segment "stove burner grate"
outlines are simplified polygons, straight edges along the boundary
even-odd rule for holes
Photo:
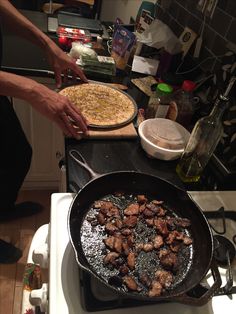
[[[229,262],[231,264],[235,257],[236,251],[235,252],[235,247],[233,243],[225,237],[220,235],[215,235],[214,238],[214,243],[215,247],[214,252],[214,257],[217,262],[218,262],[219,266],[228,266]]]

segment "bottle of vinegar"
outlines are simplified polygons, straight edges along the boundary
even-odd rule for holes
[[[224,94],[225,95],[219,95],[209,116],[204,117],[199,120],[196,124],[191,134],[190,138],[183,154],[177,166],[176,171],[180,178],[184,182],[197,182],[200,178],[202,172],[207,164],[215,149],[223,133],[223,127],[221,119],[224,112],[227,106],[228,101],[227,97],[232,87],[235,80],[231,80]]]

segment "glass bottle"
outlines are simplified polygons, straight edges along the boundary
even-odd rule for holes
[[[160,118],[165,118],[168,111],[171,100],[171,95],[173,91],[173,88],[169,85],[165,83],[159,83],[157,86],[156,90],[150,98],[146,112],[146,118],[148,119],[157,117]]]
[[[178,112],[177,116],[176,121],[182,125],[187,129],[189,129],[193,112],[193,97],[192,93],[196,85],[193,81],[185,80],[182,85],[181,89],[178,90],[174,93],[173,98],[177,105]]]
[[[190,138],[183,154],[177,166],[176,171],[180,178],[184,182],[195,182],[199,181],[202,172],[207,164],[215,149],[222,135],[223,131],[223,126],[221,120],[223,114],[227,106],[228,101],[227,97],[231,89],[234,82],[231,81],[228,86],[224,95],[220,95],[217,99],[211,112],[210,115],[202,118],[197,122],[191,134]]]

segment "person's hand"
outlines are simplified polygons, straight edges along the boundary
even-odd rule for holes
[[[83,116],[78,108],[74,104],[70,102],[68,98],[53,91],[41,84],[37,84],[33,89],[33,94],[29,100],[32,106],[43,115],[53,121],[57,123],[62,130],[66,136],[71,136],[76,138],[80,137],[78,133],[87,133],[87,125],[86,120]]]
[[[51,43],[48,47],[46,53],[49,64],[51,65],[55,73],[55,78],[57,87],[60,88],[62,83],[62,79],[61,76],[63,73],[64,77],[64,83],[66,83],[68,79],[68,75],[73,76],[71,77],[75,80],[77,75],[78,76],[80,77],[82,81],[87,82],[87,79],[83,72],[77,64],[76,66],[76,61],[68,55],[55,44]]]

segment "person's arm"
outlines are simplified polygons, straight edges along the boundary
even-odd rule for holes
[[[74,60],[63,51],[45,34],[32,23],[25,17],[7,0],[0,0],[0,12],[3,23],[7,25],[13,32],[25,38],[35,44],[39,46],[45,53],[50,64],[55,72],[55,76],[57,87],[60,87],[62,82],[61,79],[61,74],[63,74],[66,79],[68,75],[68,70],[72,71],[72,75],[74,76],[78,75],[83,81],[88,82],[82,70],[76,64]]]
[[[31,79],[6,72],[0,71],[0,95],[15,97],[24,100],[28,102],[39,112],[46,117],[55,122],[56,122],[66,135],[69,136],[78,137],[78,130],[86,133],[87,127],[85,119],[81,114],[78,108],[69,101],[68,98],[61,95],[51,90],[45,86]]]

